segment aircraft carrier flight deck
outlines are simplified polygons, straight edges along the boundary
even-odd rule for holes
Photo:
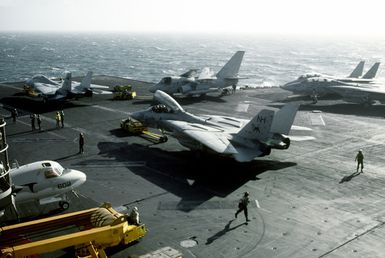
[[[110,86],[131,84],[138,97],[132,100],[123,101],[113,100],[111,95],[94,95],[93,97],[49,105],[22,95],[22,83],[4,83],[0,85],[0,114],[6,118],[7,141],[9,145],[9,158],[23,164],[45,159],[58,161],[62,166],[79,170],[87,174],[87,180],[77,191],[79,196],[71,196],[70,211],[99,206],[101,202],[111,202],[113,206],[138,207],[141,220],[150,231],[137,244],[107,250],[110,257],[134,257],[168,246],[180,251],[184,257],[383,257],[385,226],[385,192],[384,150],[385,146],[385,105],[375,105],[366,107],[337,100],[319,99],[318,104],[312,104],[309,98],[289,98],[290,93],[278,88],[262,88],[238,90],[233,94],[218,98],[211,95],[197,99],[177,99],[184,109],[194,114],[229,115],[242,118],[252,118],[262,107],[276,110],[289,101],[298,101],[302,104],[293,124],[313,129],[308,133],[316,139],[305,141],[292,141],[289,150],[273,150],[270,156],[258,158],[251,162],[241,163],[229,158],[219,157],[213,154],[199,155],[182,146],[171,135],[166,143],[155,144],[136,136],[130,136],[120,128],[120,121],[128,117],[129,113],[146,108],[152,103],[152,94],[148,90],[150,83],[108,76],[93,76],[93,83]],[[246,190],[250,193],[249,216],[251,220],[247,225],[242,213],[234,217],[238,201]],[[360,148],[365,155],[364,173],[356,173],[355,155]],[[31,131],[30,113],[40,114],[42,121],[42,131]],[[55,111],[64,110],[65,116],[64,128],[57,129],[55,123]],[[85,153],[78,154],[78,136],[81,131],[85,136]],[[15,124],[11,121],[10,107],[19,109],[19,116]]]

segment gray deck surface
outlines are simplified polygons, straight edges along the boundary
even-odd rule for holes
[[[321,100],[313,106],[307,98],[291,98],[303,103],[294,124],[313,128],[311,134],[317,140],[293,142],[288,150],[273,150],[270,156],[259,158],[249,163],[238,163],[233,160],[211,155],[197,156],[182,146],[170,136],[167,143],[155,145],[137,137],[130,137],[119,129],[120,120],[126,117],[130,112],[148,107],[152,100],[147,83],[106,76],[94,76],[93,82],[110,85],[131,83],[140,97],[131,101],[113,101],[109,95],[96,95],[66,103],[47,106],[20,94],[21,83],[0,85],[0,114],[6,116],[10,160],[17,159],[20,164],[46,159],[56,160],[64,166],[80,170],[87,174],[87,182],[79,188],[79,199],[74,196],[70,211],[96,206],[103,202],[110,202],[115,206],[138,207],[142,220],[149,229],[148,234],[135,245],[111,249],[109,253],[111,257],[124,257],[144,254],[165,246],[170,246],[182,252],[184,257],[384,257],[385,249],[385,173],[384,169],[385,131],[385,106],[377,105],[365,108],[338,100]],[[250,118],[264,107],[276,109],[289,100],[289,93],[277,88],[238,90],[236,94],[219,98],[211,96],[197,100],[181,99],[180,103],[191,113],[227,115]],[[237,202],[244,191],[249,191],[253,201],[249,209],[251,221],[246,226],[243,214],[234,219]],[[29,116],[30,112],[41,113],[43,132],[31,132]],[[355,174],[355,156],[358,149],[363,149],[365,160],[364,173]],[[62,109],[65,113],[65,128],[55,129],[54,112]],[[80,131],[85,133],[85,154],[78,155],[77,138]],[[8,109],[10,105],[23,110],[17,122],[12,123]],[[183,247],[185,240],[197,246]]]

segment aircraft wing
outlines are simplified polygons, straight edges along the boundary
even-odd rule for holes
[[[190,70],[180,75],[180,77],[190,78],[191,77],[195,77],[197,73],[198,69],[190,69]]]
[[[27,80],[31,82],[29,83],[46,84],[54,86],[60,86],[60,84],[56,81],[54,81],[43,75],[36,75],[31,78],[33,79]]]
[[[109,86],[99,85],[95,84],[91,84],[90,87],[90,88],[94,94],[112,94],[112,91],[111,91]]]
[[[108,91],[109,87],[109,86],[95,84],[91,84],[90,87],[92,89],[107,89]]]
[[[221,130],[211,127],[200,124],[190,123],[182,121],[170,120],[166,120],[162,122],[170,129],[177,134],[183,135],[183,137],[191,138],[196,141],[210,149],[218,153],[223,154],[234,154],[238,152],[231,143],[228,138],[226,133]]]
[[[187,91],[187,92],[182,95],[199,95],[213,92],[217,92],[220,90],[216,88],[207,88],[205,89],[199,89]]]
[[[33,87],[34,91],[35,91],[43,95],[54,95],[59,88],[60,87],[49,84],[35,83]]]
[[[204,67],[198,77],[198,80],[213,80],[218,78],[215,76],[214,75],[214,71],[208,67]]]
[[[102,85],[96,84],[90,84],[90,88],[93,89],[109,89],[109,86]],[[80,86],[82,84],[79,82],[72,82],[72,87],[75,88]]]
[[[112,94],[112,91],[108,91],[99,89],[91,88],[92,92],[95,94]]]
[[[52,196],[54,197],[50,197],[39,199],[39,203],[40,205],[44,205],[57,202],[64,200],[63,197],[58,196],[56,197]]]
[[[358,97],[365,98],[376,100],[385,101],[385,88],[376,87],[372,87],[352,86],[333,86],[329,88],[332,90],[343,97],[360,98]]]
[[[93,94],[112,94],[112,91],[108,91],[97,88],[91,88],[93,87],[88,88],[84,88],[78,87],[71,90],[71,93],[76,94],[86,94],[87,91],[92,91]]]

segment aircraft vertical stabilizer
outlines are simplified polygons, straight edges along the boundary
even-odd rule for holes
[[[380,64],[380,62],[376,62],[368,71],[362,78],[365,79],[371,79],[375,78],[377,72]]]
[[[255,117],[240,130],[236,136],[241,137],[246,139],[263,141],[268,138],[273,120],[274,115],[274,111],[265,109],[261,111],[255,116]]]
[[[237,51],[232,57],[223,67],[216,75],[217,78],[224,79],[235,79],[238,77],[238,73],[240,68],[245,51]]]
[[[288,135],[295,118],[297,111],[299,107],[299,104],[289,103],[288,103],[275,113],[275,115],[272,123],[271,130],[272,133],[278,133],[286,135]]]
[[[65,74],[65,78],[62,85],[61,89],[66,90],[64,91],[70,92],[72,89],[72,76],[70,72],[68,72]]]
[[[89,71],[83,79],[80,85],[81,87],[82,88],[89,89],[91,85],[92,76],[93,72],[91,71]]]
[[[365,61],[360,61],[356,67],[348,77],[349,78],[360,78],[358,77],[362,76],[363,72],[363,68],[364,68]]]

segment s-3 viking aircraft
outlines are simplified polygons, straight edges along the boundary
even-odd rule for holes
[[[30,79],[26,81],[26,85],[24,88],[28,95],[35,97],[42,97],[44,102],[51,101],[57,101],[81,97],[90,97],[93,93],[100,94],[111,94],[111,92],[105,90],[109,89],[109,87],[100,85],[91,84],[92,77],[92,73],[90,70],[83,79],[81,83],[76,82],[72,82],[71,73],[67,72],[61,84],[58,82],[52,80],[43,75],[36,75]]]
[[[201,73],[197,77],[197,69],[192,69],[185,73],[179,76],[170,76],[162,78],[160,82],[148,89],[153,93],[157,90],[161,90],[169,94],[178,94],[184,96],[197,96],[204,95],[207,93],[219,91],[221,89],[231,86],[236,87],[239,79],[241,79],[238,74],[245,51],[237,51],[215,76],[214,73],[211,69],[207,68],[202,69]]]
[[[298,105],[292,104],[288,104],[276,112],[272,110],[262,109],[256,116],[250,120],[241,119],[225,116],[199,116],[186,112],[173,98],[163,91],[157,90],[154,95],[155,99],[161,103],[151,107],[146,110],[132,113],[131,117],[139,121],[146,126],[157,128],[170,132],[182,145],[192,150],[207,151],[234,157],[238,162],[247,162],[252,160],[257,157],[269,155],[272,149],[287,149],[290,145],[290,139],[288,135],[292,126],[298,107]]]
[[[47,160],[42,161],[38,161],[11,169],[9,173],[13,187],[14,202],[17,206],[24,203],[34,203],[38,205],[42,205],[57,202],[62,209],[66,209],[70,206],[66,199],[66,193],[72,191],[82,185],[86,180],[86,176],[83,172],[71,169],[63,168],[58,162]]]

